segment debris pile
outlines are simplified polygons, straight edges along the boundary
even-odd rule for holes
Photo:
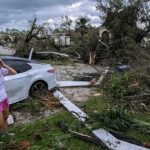
[[[38,95],[39,102],[48,107],[49,108],[53,109],[56,108],[60,108],[61,106],[61,104],[56,97],[54,97],[50,91],[46,91],[48,92],[45,92],[45,96],[40,95],[39,97]]]

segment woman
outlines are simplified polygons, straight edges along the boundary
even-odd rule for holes
[[[15,75],[16,73],[16,71],[12,68],[8,66],[0,59],[0,128],[1,132],[7,135],[8,135],[8,129],[7,120],[9,112],[9,104],[7,95],[5,90],[4,81],[4,76],[7,75]]]

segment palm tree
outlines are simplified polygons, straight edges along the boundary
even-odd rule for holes
[[[90,20],[89,18],[85,16],[83,16],[79,17],[76,21],[76,23],[75,28],[76,32],[80,32],[81,36],[82,39],[84,35],[84,34],[88,32],[88,30],[90,27],[90,22],[89,24]]]

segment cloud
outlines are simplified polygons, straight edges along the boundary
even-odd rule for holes
[[[0,0],[0,27],[3,27],[3,29],[10,28],[28,29],[28,20],[34,19],[32,18],[35,14],[38,18],[39,23],[45,22],[46,21],[50,23],[50,25],[54,27],[55,25],[60,23],[62,18],[62,16],[66,16],[66,15],[70,17],[74,20],[80,16],[84,16],[87,15],[91,19],[91,23],[98,25],[99,21],[99,13],[95,8],[95,0],[45,0],[32,0],[28,1],[22,0]]]

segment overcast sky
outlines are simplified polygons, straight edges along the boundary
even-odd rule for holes
[[[28,25],[28,20],[31,20],[35,14],[38,18],[38,23],[45,22],[45,21],[49,22],[51,26],[55,26],[53,25],[58,24],[61,22],[61,17],[66,15],[70,17],[74,20],[80,16],[88,16],[91,20],[91,24],[95,26],[96,26],[100,25],[99,12],[96,10],[95,5],[96,4],[95,0],[0,0],[0,29],[3,30],[7,28],[27,29],[29,24]]]

